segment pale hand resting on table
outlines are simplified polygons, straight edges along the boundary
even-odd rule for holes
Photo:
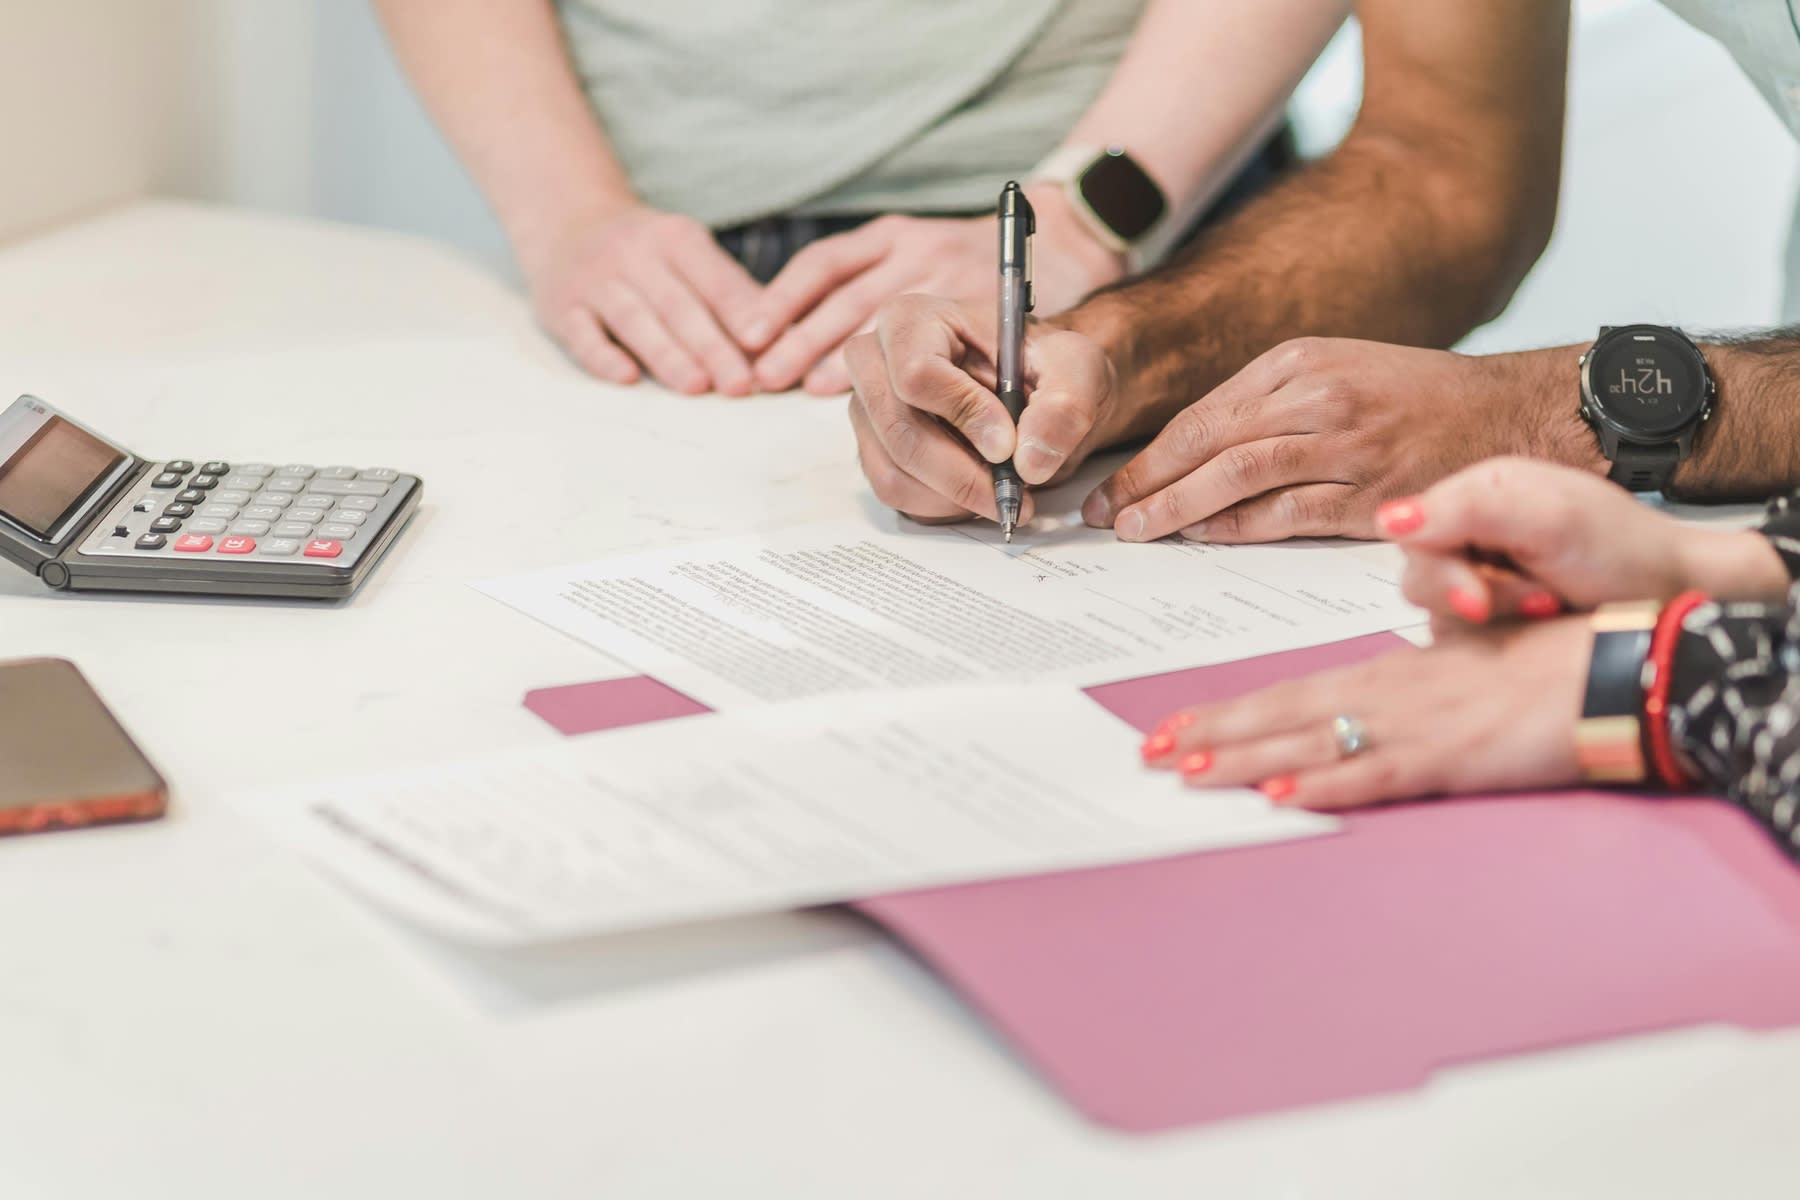
[[[1480,623],[1507,616],[1544,617],[1567,609],[1588,610],[1607,602],[1643,599],[1667,600],[1690,588],[1734,599],[1778,598],[1786,593],[1790,579],[1767,538],[1753,532],[1688,527],[1644,504],[1614,484],[1584,471],[1523,459],[1503,457],[1462,471],[1417,496],[1383,505],[1377,516],[1380,532],[1408,553],[1402,590],[1409,601],[1429,610],[1440,630],[1454,623]]]
[[[996,224],[993,218],[924,218],[890,215],[811,244],[798,252],[761,295],[755,311],[766,327],[786,330],[755,363],[756,383],[766,391],[783,391],[800,384],[816,395],[838,394],[850,388],[850,375],[841,352],[849,338],[873,327],[882,304],[907,292],[940,295],[992,309],[996,302]],[[1057,313],[1125,273],[1125,259],[1102,245],[1080,223],[1060,189],[1035,187],[1026,190],[1037,214],[1035,290],[1040,314]]]
[[[645,372],[669,389],[689,395],[716,391],[732,397],[803,386],[813,394],[838,394],[850,386],[840,351],[847,339],[872,325],[882,303],[903,292],[925,290],[975,298],[995,293],[994,222],[990,219],[882,217],[854,230],[819,240],[800,251],[767,287],[760,286],[715,240],[705,225],[685,217],[633,204],[576,222],[522,261],[538,318],[577,363],[596,377],[620,384],[636,383]],[[1060,194],[1044,194],[1040,219],[1041,307],[1053,312],[1123,274],[1124,262],[1082,230]]]

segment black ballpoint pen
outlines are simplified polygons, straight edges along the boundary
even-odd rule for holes
[[[1026,316],[1035,307],[1031,278],[1031,237],[1035,230],[1035,216],[1017,181],[1007,183],[1001,194],[998,206],[999,240],[999,289],[996,393],[1016,427],[1025,407],[1021,362]],[[1019,522],[1024,488],[1010,458],[991,467],[997,511],[1006,542],[1010,543]]]

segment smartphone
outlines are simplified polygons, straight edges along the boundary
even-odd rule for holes
[[[72,662],[52,657],[0,662],[0,836],[158,818],[167,810],[167,785]]]

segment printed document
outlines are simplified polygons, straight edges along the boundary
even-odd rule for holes
[[[1010,547],[991,523],[939,527],[847,521],[622,556],[477,584],[486,594],[603,651],[716,710],[860,690],[1035,680],[1086,686],[1276,652],[1419,624],[1421,614],[1402,600],[1394,573],[1336,545],[1308,542],[1228,548],[1173,539],[1146,545],[1120,543],[1110,531],[1038,522]]]
[[[365,896],[443,934],[495,944],[518,944],[764,910],[819,904],[948,883],[1103,864],[1313,835],[1336,828],[1331,818],[1276,808],[1253,789],[1198,791],[1139,764],[1137,733],[1075,689],[1014,685],[843,697],[675,720],[524,751],[299,788],[261,799],[304,852]]]

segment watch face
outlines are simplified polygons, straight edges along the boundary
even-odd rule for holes
[[[1089,207],[1122,239],[1129,242],[1139,238],[1151,228],[1163,214],[1165,203],[1161,190],[1133,160],[1119,150],[1109,150],[1085,170],[1078,180],[1079,191]]]
[[[1708,396],[1704,364],[1694,349],[1678,336],[1668,332],[1638,329],[1617,332],[1601,339],[1591,352],[1587,370],[1591,393],[1605,416],[1630,435],[1663,436],[1679,431],[1698,417]]]

